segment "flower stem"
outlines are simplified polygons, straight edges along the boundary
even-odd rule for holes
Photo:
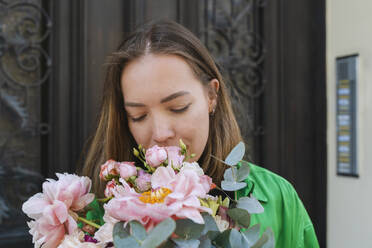
[[[105,203],[112,199],[114,197],[108,197],[106,198],[96,199],[100,202]]]
[[[232,199],[223,189],[217,186],[216,185],[216,189],[220,190],[221,192],[225,194],[225,196],[226,196],[231,200],[229,201],[236,202],[236,200]],[[236,191],[235,192],[236,194]]]
[[[83,222],[98,229],[101,227],[101,226],[97,224],[82,217],[78,217],[78,220]]]

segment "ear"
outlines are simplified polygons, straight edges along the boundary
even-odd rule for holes
[[[208,84],[208,101],[209,111],[210,113],[214,112],[215,109],[217,104],[217,98],[220,85],[219,81],[216,79],[212,79]]]

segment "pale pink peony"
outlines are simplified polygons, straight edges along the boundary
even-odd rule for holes
[[[204,198],[210,189],[212,182],[211,178],[205,175],[199,176],[194,170],[186,170],[177,174],[174,171],[170,166],[167,167],[159,167],[153,174],[151,179],[152,187],[152,191],[139,194],[123,180],[123,186],[116,187],[114,193],[115,197],[105,206],[106,213],[117,220],[126,221],[136,220],[142,223],[148,231],[160,222],[169,217],[178,218],[188,218],[197,223],[205,223],[200,212],[207,212],[211,213],[211,209],[201,206],[198,197]],[[153,201],[157,203],[150,203]]]
[[[151,190],[151,175],[147,173],[146,173],[142,170],[140,170],[138,174],[138,178],[135,181],[136,186],[139,191],[144,192],[149,190],[150,188]]]
[[[103,248],[106,247],[102,244],[98,244],[90,242],[84,242],[84,234],[82,231],[76,230],[71,234],[69,235],[65,235],[65,236],[58,248]]]
[[[103,245],[103,247],[105,247],[104,244],[106,243],[113,242],[113,229],[115,224],[119,221],[106,214],[103,217],[105,224],[102,226],[95,232],[94,239],[98,240],[100,242],[97,244]]]
[[[109,197],[113,196],[113,192],[112,194],[113,189],[117,186],[115,179],[112,179],[111,181],[106,184],[106,189],[105,187],[104,193],[105,197]]]
[[[187,170],[192,170],[194,171],[200,176],[204,175],[204,171],[203,170],[199,165],[197,162],[193,162],[191,163],[187,162],[183,162],[182,166],[180,170],[180,171]]]
[[[72,211],[78,211],[82,209],[94,199],[94,194],[89,193],[91,186],[91,180],[87,177],[80,177],[76,175],[66,174],[61,174],[57,173],[58,181],[50,179],[43,183],[43,193],[38,193],[33,196],[23,204],[22,209],[29,217],[36,220],[29,222],[30,232],[33,236],[35,247],[39,245],[43,244],[43,248],[53,247],[57,247],[66,233],[71,233],[78,228],[75,220],[72,216],[77,215]]]
[[[106,178],[110,175],[119,175],[118,166],[118,162],[117,162],[113,160],[107,160],[102,166],[101,164],[100,176],[101,180],[107,180]]]
[[[179,169],[182,165],[183,161],[185,157],[184,155],[181,155],[181,148],[177,146],[168,146],[170,147],[166,147],[168,159],[168,165],[170,165],[175,169]]]
[[[155,168],[157,167],[164,162],[167,158],[167,152],[165,148],[164,147],[160,147],[156,145],[146,150],[145,159],[146,157],[146,163]]]
[[[126,180],[130,177],[133,176],[137,176],[137,168],[135,167],[134,162],[121,162],[117,164],[117,170],[119,171],[120,177]]]

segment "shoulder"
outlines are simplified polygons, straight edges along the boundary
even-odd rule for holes
[[[278,207],[285,207],[289,209],[301,207],[301,201],[295,189],[290,182],[281,176],[262,167],[249,163],[250,169],[250,173],[246,181],[248,185],[251,185],[255,188],[248,187],[251,189],[245,192],[252,192],[254,196],[258,199],[263,202],[269,203],[270,205],[274,204]]]
[[[267,215],[276,220],[276,222],[271,222],[267,225],[270,226],[284,237],[284,240],[292,236],[293,243],[284,247],[309,247],[302,244],[311,244],[311,247],[319,247],[311,220],[301,200],[292,184],[279,175],[259,166],[249,163],[250,169],[250,174],[247,179],[247,182],[252,181],[254,185],[253,195],[260,200],[261,199]],[[258,222],[265,220],[265,215],[260,216],[256,216]]]
[[[271,190],[275,190],[275,188],[276,188],[281,191],[285,191],[285,193],[293,193],[297,194],[294,188],[291,183],[281,176],[262,167],[249,163],[250,169],[250,173],[248,179],[248,180],[252,180],[256,185],[257,186],[268,188]]]

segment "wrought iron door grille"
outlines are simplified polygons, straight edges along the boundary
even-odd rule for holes
[[[49,82],[51,73],[52,59],[48,48],[52,29],[52,23],[49,8],[44,1],[38,0],[19,1],[3,0],[0,3],[0,245],[10,245],[17,246],[23,244],[29,244],[31,236],[27,234],[26,217],[21,210],[22,203],[33,194],[40,191],[41,183],[44,179],[42,162],[45,155],[42,151],[45,145],[43,135],[49,134],[50,128],[46,113],[49,108],[48,101],[50,87]]]
[[[233,102],[233,107],[245,141],[248,146],[247,154],[252,155],[249,159],[258,162],[260,147],[259,140],[263,132],[261,120],[261,99],[264,91],[263,68],[263,63],[265,55],[264,46],[262,39],[263,30],[262,26],[263,12],[266,2],[261,0],[204,0],[202,9],[200,7],[199,18],[202,28],[199,35],[219,65],[226,80]]]

